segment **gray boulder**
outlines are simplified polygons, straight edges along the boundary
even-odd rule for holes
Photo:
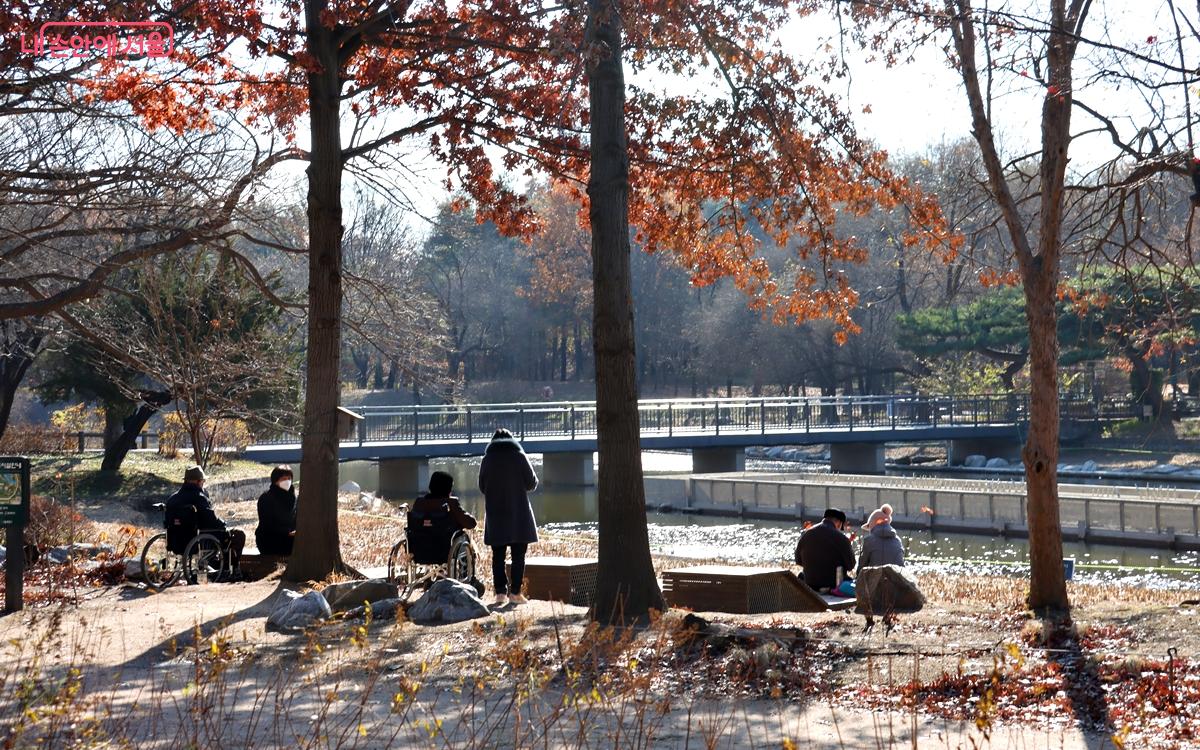
[[[987,458],[983,455],[973,454],[965,457],[962,466],[969,468],[981,468],[985,466],[987,462]]]
[[[1086,460],[1082,465],[1081,470],[1087,472],[1094,472],[1098,470],[1098,466],[1095,461],[1091,460]]]
[[[985,467],[990,469],[1001,468],[1008,468],[1009,463],[1005,458],[995,457],[987,460]]]
[[[415,622],[440,623],[452,623],[485,616],[489,614],[489,610],[472,586],[450,579],[439,579],[408,610],[408,617]]]
[[[111,556],[116,553],[113,545],[105,544],[76,543],[74,544],[52,547],[46,551],[44,558],[53,563],[62,564],[71,559],[82,560],[91,560],[103,555]]]
[[[909,613],[921,610],[925,603],[925,597],[920,591],[914,578],[902,566],[888,565],[867,567],[861,570],[856,580],[856,612],[860,614],[878,616],[894,613]]]
[[[361,492],[361,487],[357,482],[350,480],[339,486],[338,491],[342,493],[348,493],[357,494]]]
[[[766,452],[766,456],[769,458],[776,459],[781,458],[785,450],[785,446],[775,446],[770,448]]]
[[[354,581],[332,584],[323,589],[322,593],[333,612],[337,612],[349,610],[362,606],[364,602],[374,602],[398,597],[400,591],[396,585],[380,579],[370,579],[362,581]]]
[[[284,589],[284,598],[269,615],[266,624],[267,628],[287,632],[299,631],[311,626],[321,620],[328,619],[332,614],[329,604],[320,592],[312,591],[305,594]]]
[[[404,600],[399,598],[389,598],[371,602],[372,621],[383,621],[396,619],[398,613],[403,606]],[[366,613],[366,605],[361,605],[347,611],[345,617],[352,619],[365,619]]]
[[[124,567],[124,574],[126,579],[138,581],[143,580],[143,573],[140,557],[128,557],[123,559]]]

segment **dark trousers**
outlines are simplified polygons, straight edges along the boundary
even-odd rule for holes
[[[494,588],[497,595],[510,593],[519,594],[522,584],[524,573],[527,544],[514,544],[510,545],[492,545],[492,567]],[[505,570],[505,555],[507,547],[512,549],[512,562],[511,569],[513,586],[510,592],[509,583]]]

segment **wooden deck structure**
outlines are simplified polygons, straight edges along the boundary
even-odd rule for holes
[[[598,565],[596,558],[542,557],[531,557],[526,559],[524,580],[525,584],[525,594],[529,598],[564,602],[577,606],[591,606],[595,594]]]
[[[668,605],[700,611],[710,611],[747,614],[779,612],[816,612],[834,609],[840,610],[853,608],[855,600],[824,596],[811,589],[790,570],[782,568],[774,568],[716,565],[704,565],[665,571],[663,575],[663,593]]]

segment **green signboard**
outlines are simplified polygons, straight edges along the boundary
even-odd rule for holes
[[[30,498],[30,460],[22,457],[0,457],[0,526],[23,526],[27,523]]]

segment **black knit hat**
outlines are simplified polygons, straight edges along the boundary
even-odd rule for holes
[[[453,488],[453,477],[448,473],[441,471],[436,471],[432,473],[429,481],[428,490],[431,497],[449,497]]]

